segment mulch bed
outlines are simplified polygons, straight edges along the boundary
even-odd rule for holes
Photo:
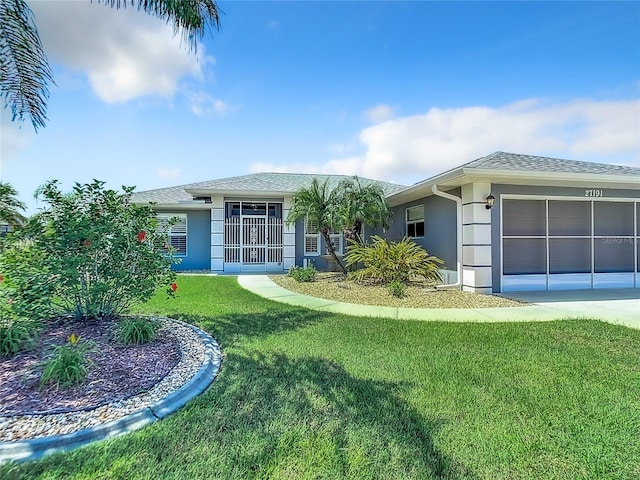
[[[160,331],[154,342],[141,345],[125,345],[116,343],[112,335],[115,321],[93,320],[79,322],[66,319],[57,319],[49,322],[40,333],[34,345],[29,350],[19,352],[12,357],[0,357],[0,416],[59,413],[90,409],[138,394],[150,388],[157,383],[177,365],[180,359],[180,348],[175,338],[167,332]],[[86,357],[89,361],[86,381],[83,385],[67,388],[48,387],[40,388],[40,378],[43,362],[51,353],[54,346],[67,343],[72,332],[81,338],[79,344],[88,343],[89,347]]]

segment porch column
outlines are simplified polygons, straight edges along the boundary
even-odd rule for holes
[[[464,291],[488,294],[492,293],[491,233],[491,210],[486,209],[486,198],[491,192],[491,183],[473,183],[462,186],[462,210],[463,246],[462,287]]]
[[[224,268],[224,199],[221,195],[217,197],[212,197],[211,230],[211,270],[215,272],[223,272]]]
[[[287,197],[283,199],[283,267],[285,272],[293,265],[295,265],[295,223],[287,226],[286,219],[291,208],[291,198]]]

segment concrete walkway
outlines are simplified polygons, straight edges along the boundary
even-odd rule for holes
[[[546,321],[571,318],[592,318],[630,327],[640,329],[640,289],[556,292],[528,292],[508,295],[509,297],[530,302],[531,306],[515,307],[463,309],[425,309],[371,306],[337,302],[295,293],[278,286],[265,275],[238,275],[238,282],[244,288],[260,296],[274,301],[317,310],[350,315],[402,319],[433,321],[477,322],[513,322]]]

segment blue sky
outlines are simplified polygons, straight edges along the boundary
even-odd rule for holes
[[[88,1],[30,1],[58,85],[51,87],[47,126],[35,134],[30,124],[11,123],[6,108],[2,114],[0,178],[13,184],[34,212],[33,191],[47,180],[58,179],[66,190],[76,181],[105,180],[112,189],[124,184],[143,190],[263,171],[352,174],[410,184],[497,150],[565,158],[640,166],[640,2],[254,2],[222,1],[221,31],[207,33],[196,53],[188,53],[163,22],[130,9],[117,11]]]

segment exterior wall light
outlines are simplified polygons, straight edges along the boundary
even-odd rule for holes
[[[495,197],[490,193],[486,198],[486,203],[485,207],[488,211],[490,209],[494,206],[495,201]]]

